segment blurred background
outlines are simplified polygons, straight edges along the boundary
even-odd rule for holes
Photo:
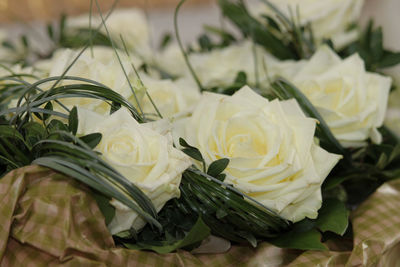
[[[89,12],[90,0],[0,0],[0,25],[28,23],[40,21],[49,21],[57,19],[63,14],[71,16]],[[365,0],[366,2],[362,18],[362,22],[366,22],[370,16],[373,16],[376,23],[382,25],[384,29],[385,42],[388,47],[394,49],[400,49],[400,33],[398,29],[400,24],[400,0]],[[219,14],[215,4],[215,0],[188,0],[184,5],[180,17],[184,40],[193,40],[201,30],[204,23],[211,24],[215,24],[219,23]],[[149,20],[153,27],[153,34],[156,39],[163,32],[172,30],[172,23],[173,11],[180,0],[120,0],[118,4],[118,8],[129,7],[136,7],[146,9],[148,12]],[[103,11],[109,10],[115,0],[98,0]],[[253,2],[257,0],[248,0],[245,2]]]
[[[0,0],[0,22],[20,21],[43,20],[48,20],[58,18],[61,14],[74,15],[88,12],[90,5],[90,0]],[[173,7],[178,4],[179,0],[121,0],[117,3],[119,7],[135,7],[153,9]],[[113,4],[114,0],[99,0],[98,2],[102,9],[103,10],[108,10]],[[189,0],[187,5],[202,5],[210,3],[212,0]]]

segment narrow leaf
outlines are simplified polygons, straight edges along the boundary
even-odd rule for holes
[[[78,128],[78,114],[77,109],[75,106],[71,111],[69,115],[69,121],[68,119],[69,125],[69,129],[72,133],[72,134],[76,135]]]

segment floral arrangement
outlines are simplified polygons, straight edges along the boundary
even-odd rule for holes
[[[233,244],[256,247],[268,243],[281,248],[303,251],[330,251],[333,244],[346,244],[356,239],[351,214],[380,188],[400,177],[400,142],[395,127],[384,126],[390,93],[396,89],[391,77],[385,75],[385,69],[400,64],[400,52],[386,50],[383,45],[382,28],[375,28],[372,22],[363,30],[357,23],[363,4],[363,0],[295,1],[261,0],[258,4],[248,5],[242,0],[218,0],[223,18],[236,27],[236,32],[208,26],[198,40],[185,47],[180,40],[178,17],[183,0],[175,10],[175,43],[171,43],[172,35],[167,35],[158,49],[151,48],[148,25],[144,14],[138,10],[110,10],[106,15],[100,12],[74,18],[63,17],[59,23],[48,25],[47,32],[52,42],[51,49],[44,54],[32,46],[26,37],[11,41],[4,36],[0,55],[4,62],[0,70],[0,171],[4,184],[7,177],[30,165],[39,165],[84,184],[89,195],[95,199],[108,230],[116,244],[127,249],[153,251],[161,254],[184,250],[195,252],[224,252]],[[96,10],[98,3],[94,1],[92,9]],[[42,168],[36,172],[45,177]]]

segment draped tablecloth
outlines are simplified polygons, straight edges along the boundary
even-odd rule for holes
[[[395,266],[400,250],[400,179],[383,185],[366,201],[351,214],[355,239],[353,250],[343,251],[346,246],[331,245],[331,251],[301,251],[281,249],[263,242],[255,249],[244,246],[233,246],[226,254],[210,254],[194,255],[183,250],[173,253],[162,255],[151,252],[130,250],[116,247],[111,235],[108,231],[103,217],[88,188],[73,179],[66,177],[51,170],[37,166],[28,166],[9,173],[0,180],[0,266],[7,266],[200,266],[204,265],[213,266],[362,266]]]

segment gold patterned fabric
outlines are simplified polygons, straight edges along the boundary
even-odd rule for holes
[[[353,250],[346,250],[349,244],[330,244],[331,251],[309,251],[305,252],[277,248],[264,242],[257,249],[241,246],[233,246],[226,254],[193,255],[185,251],[161,255],[155,253],[117,248],[105,225],[104,219],[96,203],[85,186],[70,178],[38,166],[29,166],[11,172],[0,180],[0,266],[153,266],[268,266],[395,266],[400,250],[400,179],[383,185],[366,201],[352,213],[352,221],[355,237]]]

